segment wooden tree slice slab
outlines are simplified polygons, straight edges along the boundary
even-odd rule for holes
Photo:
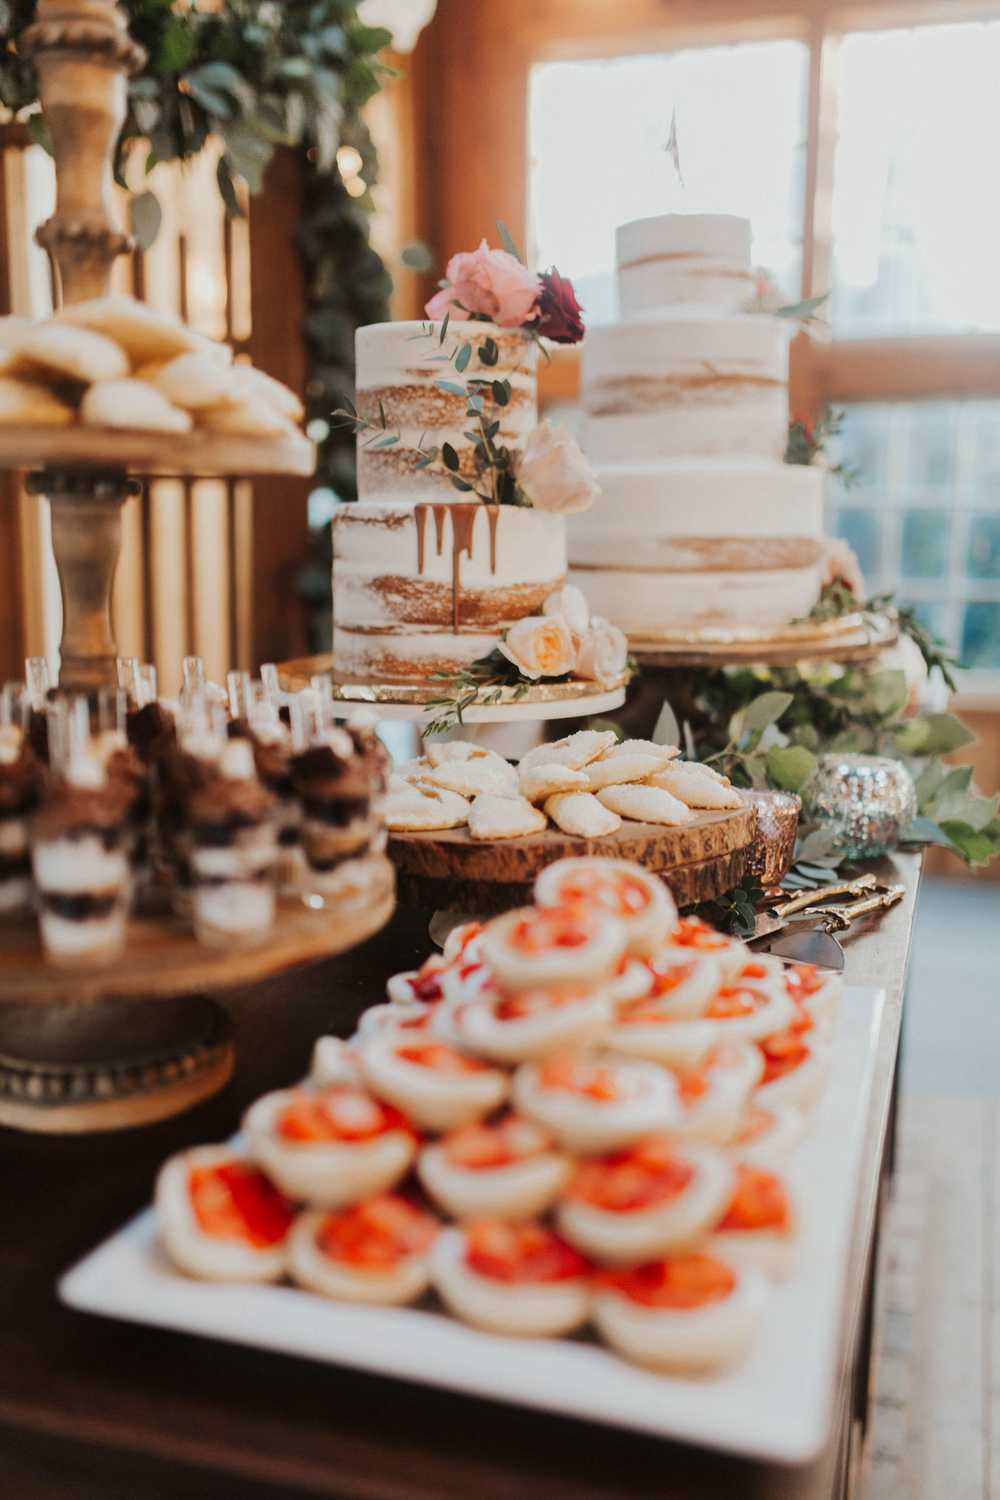
[[[213,994],[235,986],[250,985],[292,967],[315,962],[352,948],[377,932],[388,920],[395,908],[395,883],[392,865],[381,855],[373,859],[373,881],[361,904],[311,911],[301,901],[280,900],[274,926],[254,947],[217,949],[198,943],[189,927],[175,920],[140,917],[131,920],[125,952],[114,962],[94,970],[56,968],[43,955],[34,922],[0,929],[0,1000],[18,1000],[50,1005],[68,1001],[83,1002],[121,996],[143,999],[159,999],[197,993]]]
[[[641,667],[684,668],[718,668],[732,664],[793,665],[801,661],[833,661],[842,664],[871,661],[898,639],[898,625],[890,615],[870,620],[858,614],[819,624],[805,624],[763,636],[711,634],[655,638],[630,637],[630,647]]]
[[[748,851],[755,834],[755,812],[749,808],[734,811],[700,813],[694,822],[678,828],[627,821],[612,835],[588,840],[567,835],[554,828],[522,838],[489,842],[474,841],[465,828],[429,833],[398,833],[390,835],[388,853],[396,866],[400,899],[411,904],[472,912],[496,912],[529,901],[534,878],[548,865],[564,857],[597,856],[631,860],[662,877],[682,906],[713,899],[739,883],[745,871]]]

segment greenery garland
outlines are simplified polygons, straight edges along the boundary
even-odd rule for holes
[[[391,279],[369,242],[370,190],[377,180],[377,157],[360,112],[389,72],[377,55],[392,42],[391,32],[359,22],[356,0],[231,0],[201,7],[186,0],[124,0],[131,36],[147,50],[147,66],[128,82],[128,110],[117,151],[117,176],[123,187],[125,156],[144,142],[146,173],[159,163],[192,159],[213,136],[223,141],[217,181],[229,214],[241,213],[233,179],[244,178],[251,193],[259,192],[275,149],[292,146],[303,154],[305,208],[295,236],[304,267],[307,310],[302,330],[309,358],[307,401],[310,418],[325,418],[352,393],[354,382],[354,331],[359,324],[387,318]],[[36,0],[0,0],[0,24],[5,42],[0,57],[0,103],[16,116],[25,117],[34,139],[49,145],[33,67],[18,51],[18,39],[35,18]],[[355,496],[354,443],[349,434],[331,429],[320,441],[316,482],[349,499]],[[146,190],[132,198],[132,226],[140,245],[149,246],[159,229],[160,209],[154,194]],[[342,146],[355,148],[361,169],[343,176],[336,157]]]

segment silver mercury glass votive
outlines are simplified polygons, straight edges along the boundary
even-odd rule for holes
[[[878,857],[894,847],[916,813],[916,795],[913,780],[905,766],[897,760],[872,755],[834,752],[822,757],[810,794],[813,814],[819,824],[835,833],[837,850],[846,857],[856,859]]]

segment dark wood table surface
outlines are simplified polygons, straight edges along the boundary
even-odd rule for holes
[[[233,997],[239,1052],[237,1075],[223,1094],[182,1118],[134,1132],[64,1139],[0,1132],[0,1176],[5,1228],[0,1240],[0,1494],[7,1500],[288,1500],[307,1495],[383,1500],[598,1500],[637,1497],[811,1500],[843,1491],[845,1439],[863,1402],[869,1279],[897,1057],[903,990],[919,873],[918,856],[903,855],[874,867],[907,885],[906,900],[877,923],[846,938],[848,980],[885,985],[888,996],[867,1133],[866,1164],[854,1229],[836,1435],[820,1460],[802,1469],[781,1469],[569,1420],[308,1362],[72,1312],[59,1304],[54,1287],[60,1274],[148,1202],[156,1168],[166,1155],[190,1144],[224,1139],[252,1097],[303,1074],[315,1036],[328,1029],[346,1035],[362,1007],[381,998],[386,975],[417,963],[427,953],[427,914],[401,909],[384,932],[351,954]]]

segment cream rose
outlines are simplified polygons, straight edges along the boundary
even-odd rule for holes
[[[907,699],[903,712],[905,717],[910,717],[918,711],[928,677],[928,669],[924,658],[915,641],[909,636],[901,635],[896,643],[880,652],[877,665],[879,670],[902,670],[906,681]]]
[[[543,615],[551,617],[559,617],[563,619],[575,640],[582,636],[590,624],[590,608],[586,597],[577,586],[568,585],[550,594],[543,603]]]
[[[518,483],[534,508],[548,512],[565,514],[586,511],[600,495],[600,489],[593,471],[578,445],[568,431],[543,420],[530,434],[523,449],[517,473]]]
[[[556,677],[573,670],[576,654],[572,637],[564,620],[557,616],[535,616],[523,618],[511,627],[499,647],[502,654],[517,667],[524,676],[534,681],[542,677]]]
[[[617,682],[626,669],[628,653],[627,639],[623,632],[605,619],[595,616],[578,644],[575,670],[578,676],[586,680],[593,680],[604,686],[610,686]]]
[[[824,555],[821,562],[821,584],[825,586],[841,580],[860,601],[866,593],[864,579],[857,556],[846,541],[836,538],[826,538],[824,545]]]

